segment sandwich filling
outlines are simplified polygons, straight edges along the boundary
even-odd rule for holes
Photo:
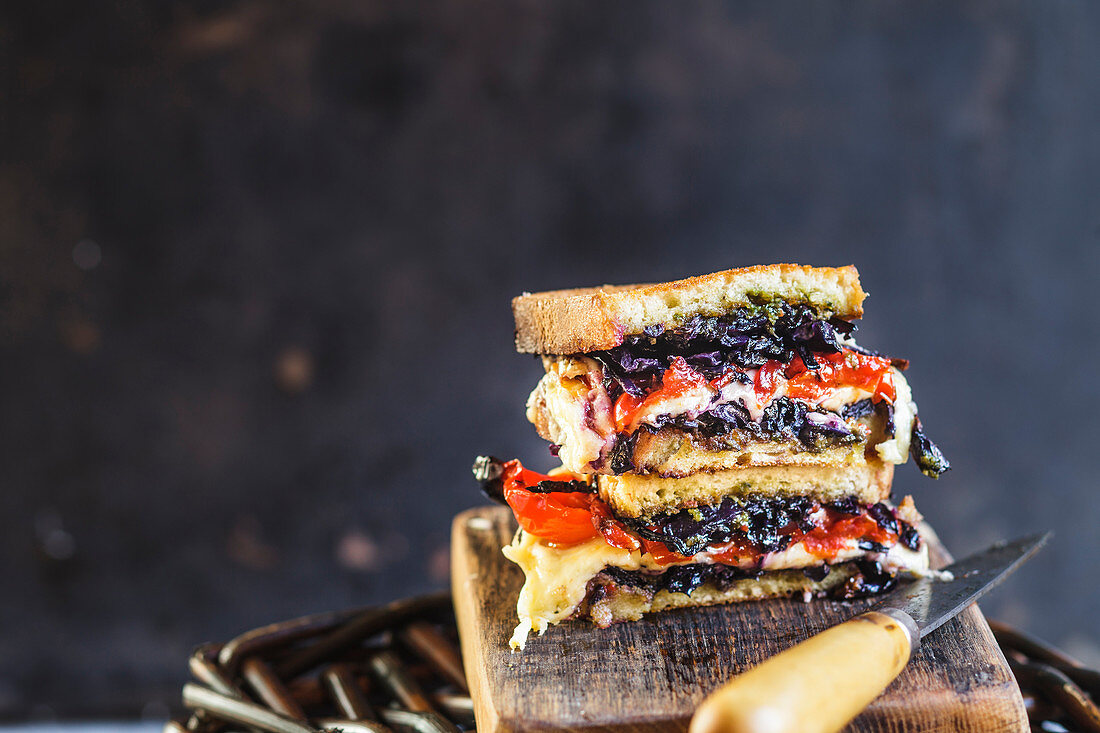
[[[634,461],[636,446],[646,435],[676,433],[704,450],[741,449],[752,443],[781,443],[792,453],[817,452],[839,446],[873,441],[878,460],[901,464],[912,451],[922,471],[934,476],[948,469],[948,462],[922,432],[909,387],[901,373],[907,363],[867,351],[851,340],[855,325],[837,318],[823,319],[808,307],[784,305],[784,309],[741,309],[727,316],[696,316],[678,329],[650,328],[613,349],[581,355],[544,357],[546,373],[528,400],[528,417],[556,447],[557,454],[570,471],[618,474],[645,469]]]
[[[521,528],[504,554],[523,569],[527,578],[517,603],[520,621],[511,643],[521,649],[530,630],[543,631],[550,625],[580,613],[593,599],[590,594],[625,587],[650,596],[661,591],[689,594],[704,584],[721,590],[737,580],[795,568],[820,581],[834,564],[861,563],[862,577],[874,576],[874,582],[843,586],[867,592],[886,588],[898,572],[927,570],[927,553],[914,525],[921,520],[908,496],[896,509],[885,503],[863,504],[853,498],[823,503],[808,497],[728,497],[716,505],[685,508],[674,512],[634,518],[618,517],[582,477],[562,472],[550,477],[523,468],[519,462],[480,459],[475,471],[487,494],[510,505]]]

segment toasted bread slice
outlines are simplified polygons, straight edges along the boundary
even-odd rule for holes
[[[894,465],[875,458],[862,458],[856,462],[827,465],[794,465],[748,466],[710,473],[700,472],[678,478],[665,478],[654,475],[625,474],[617,476],[599,475],[596,480],[599,495],[612,509],[617,516],[629,518],[649,517],[690,507],[717,504],[725,498],[750,495],[761,497],[781,497],[808,496],[824,502],[854,497],[861,503],[872,504],[887,499],[890,494]]]
[[[651,474],[666,478],[679,478],[700,472],[711,473],[727,470],[774,466],[813,467],[858,466],[865,464],[868,442],[864,440],[815,450],[811,450],[798,441],[762,441],[757,438],[740,439],[741,431],[734,431],[724,436],[699,441],[683,431],[675,429],[663,429],[655,433],[641,432],[634,444],[633,457],[634,473]],[[884,421],[875,414],[870,418],[878,429]],[[600,473],[614,473],[608,469]]]
[[[781,264],[733,269],[666,283],[585,288],[524,294],[512,300],[516,329],[516,348],[521,353],[572,354],[612,348],[621,344],[625,335],[639,334],[648,326],[660,324],[668,328],[678,327],[695,315],[718,316],[741,307],[750,307],[778,301],[814,306],[825,317],[836,316],[846,319],[861,318],[864,295],[855,266],[835,268]]]
[[[635,588],[619,586],[611,582],[595,583],[586,601],[577,614],[578,618],[589,618],[596,626],[606,627],[613,623],[639,620],[646,614],[683,607],[698,607],[790,596],[816,596],[841,586],[857,573],[854,562],[835,566],[821,581],[810,580],[801,570],[781,570],[765,573],[759,578],[747,578],[734,581],[728,588],[720,589],[708,583],[695,589],[689,594],[661,590],[651,595]]]

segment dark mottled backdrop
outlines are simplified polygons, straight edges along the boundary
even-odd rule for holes
[[[998,538],[1050,527],[1059,534],[1048,550],[986,604],[987,610],[1100,663],[1097,473],[1100,254],[1100,4],[1079,2],[784,3],[527,1],[138,3],[132,1],[9,3],[0,14],[0,371],[0,715],[61,715],[125,708],[156,713],[175,700],[191,646],[290,615],[387,600],[446,584],[449,517],[480,500],[468,472],[473,455],[485,451],[551,463],[522,410],[540,366],[512,352],[509,298],[525,289],[669,278],[759,262],[857,263],[870,295],[862,342],[913,359],[911,375],[927,426],[956,464],[938,484],[905,467],[897,476],[957,553]]]

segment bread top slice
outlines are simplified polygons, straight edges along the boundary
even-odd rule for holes
[[[612,348],[621,344],[625,336],[639,334],[647,327],[660,324],[667,328],[679,327],[695,315],[718,316],[743,307],[751,308],[780,301],[811,306],[817,309],[823,318],[834,316],[849,320],[862,317],[862,303],[865,297],[856,268],[852,265],[837,268],[779,264],[733,269],[665,283],[585,288],[522,294],[512,300],[516,329],[516,347],[519,352],[566,355]]]

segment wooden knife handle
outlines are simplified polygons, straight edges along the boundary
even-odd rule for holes
[[[706,698],[691,720],[690,733],[824,733],[838,731],[881,693],[906,665],[919,637],[915,624],[906,614],[889,612],[868,612],[825,631],[771,658],[722,686]]]

